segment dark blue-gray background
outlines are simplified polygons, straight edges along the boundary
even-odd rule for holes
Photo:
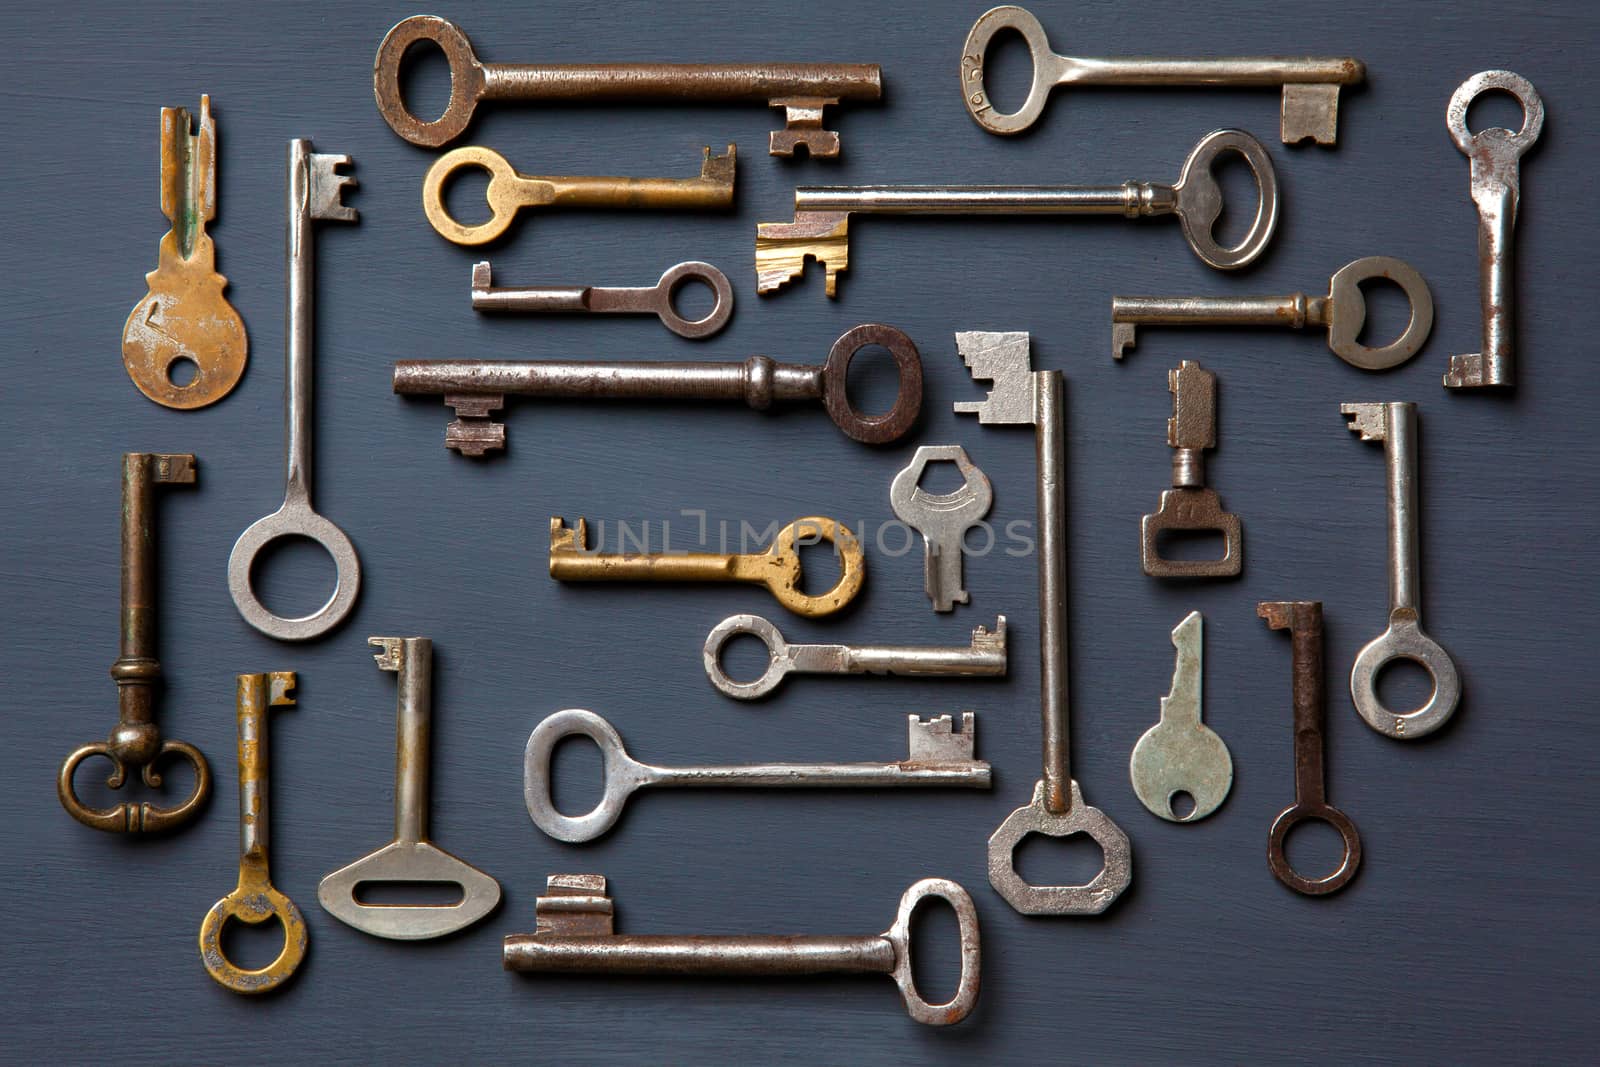
[[[710,343],[681,342],[648,319],[483,318],[468,308],[468,266],[484,253],[447,244],[423,220],[419,185],[433,154],[399,140],[374,109],[370,59],[406,5],[48,5],[16,19],[2,89],[8,115],[7,404],[3,848],[10,1060],[941,1061],[981,1056],[1059,1062],[1580,1060],[1591,1054],[1596,740],[1589,621],[1595,602],[1594,288],[1592,15],[1576,4],[1036,3],[1055,49],[1073,54],[1348,53],[1367,61],[1370,81],[1341,99],[1338,148],[1282,147],[1274,91],[1062,91],[1031,136],[1002,140],[978,129],[957,99],[958,47],[983,4],[752,3],[445,5],[487,61],[845,59],[883,64],[885,103],[838,110],[843,160],[791,163],[765,155],[776,115],[761,107],[627,108],[485,107],[469,133],[527,173],[690,175],[704,145],[739,144],[738,211],[724,216],[558,213],[525,216],[489,255],[502,282],[642,284],[683,258],[720,264],[738,290],[734,324]],[[998,553],[967,561],[972,604],[941,618],[923,597],[921,557],[870,550],[868,589],[844,616],[818,624],[787,614],[758,588],[557,586],[545,574],[548,517],[671,520],[677,548],[698,532],[681,508],[759,527],[815,512],[874,529],[891,518],[887,486],[917,443],[961,442],[995,482],[994,523],[1033,518],[1033,444],[1026,428],[981,428],[950,405],[979,395],[953,349],[957,329],[1031,330],[1036,363],[1068,378],[1073,769],[1086,794],[1132,836],[1134,885],[1102,918],[1019,917],[986,884],[985,838],[1030,792],[1038,761],[1035,559]],[[500,937],[528,930],[547,873],[593,871],[609,877],[624,932],[873,932],[889,925],[900,890],[922,875],[954,877],[974,893],[983,920],[983,996],[972,1018],[949,1031],[911,1024],[886,979],[716,981],[523,979],[500,970]],[[815,406],[783,411],[513,402],[507,455],[474,463],[443,449],[444,407],[391,395],[391,361],[421,356],[822,359],[835,336],[862,320],[896,324],[922,348],[928,391],[918,434],[882,451],[847,441]],[[1256,269],[1229,276],[1202,267],[1169,221],[863,219],[838,301],[825,300],[819,271],[769,300],[753,293],[754,225],[790,217],[790,186],[836,182],[1112,183],[1172,179],[1198,136],[1224,124],[1252,130],[1269,146],[1285,196],[1277,239]],[[316,502],[358,545],[365,581],[354,617],[324,641],[275,644],[242,623],[224,587],[232,540],[281,499],[284,142],[297,136],[354,157],[360,225],[318,228]],[[660,762],[900,758],[906,712],[979,711],[979,751],[997,770],[993,792],[678,792],[638,796],[614,833],[587,847],[557,845],[529,824],[521,797],[521,749],[535,722],[569,705],[602,712],[638,758]],[[160,841],[100,835],[68,819],[52,794],[59,759],[114,723],[119,453],[130,449],[198,453],[199,487],[165,492],[159,503],[162,729],[211,757],[216,795],[200,823]],[[219,264],[250,333],[251,367],[233,396],[196,414],[153,406],[126,380],[118,338],[166,227],[158,200],[158,107],[197,104],[212,93],[220,139]],[[435,639],[434,838],[502,882],[502,909],[460,937],[423,945],[378,941],[335,922],[316,903],[317,881],[391,837],[395,682],[370,662],[368,634],[418,634]],[[1344,681],[1356,649],[1384,626],[1384,461],[1346,430],[1339,402],[1390,398],[1420,403],[1425,622],[1460,664],[1466,696],[1452,725],[1420,744],[1392,743],[1357,720]],[[1316,292],[1343,262],[1378,253],[1405,258],[1428,278],[1439,310],[1432,343],[1399,371],[1366,375],[1333,358],[1318,333],[1147,330],[1124,364],[1108,356],[1112,294]],[[1439,384],[1448,356],[1479,345],[1474,209],[1443,109],[1463,78],[1493,66],[1518,70],[1542,92],[1549,121],[1521,173],[1518,388],[1512,396],[1448,395]],[[281,995],[244,1000],[209,980],[195,950],[201,916],[236,880],[234,674],[298,670],[300,705],[271,719],[273,879],[306,913],[311,954]],[[1331,797],[1362,829],[1364,868],[1335,898],[1301,898],[1272,879],[1263,858],[1269,821],[1292,797],[1288,643],[1254,616],[1259,598],[1326,601]],[[1002,682],[795,678],[768,704],[735,703],[709,689],[698,654],[708,628],[736,610],[766,614],[792,639],[955,643],[1000,611],[1013,622],[1012,675]],[[1166,369],[1194,357],[1220,375],[1220,443],[1208,475],[1247,530],[1243,580],[1164,585],[1140,573],[1136,531],[1168,478]],[[1195,826],[1161,823],[1130,792],[1127,757],[1170,682],[1169,630],[1191,608],[1206,613],[1206,717],[1232,747],[1237,779],[1224,807]],[[316,554],[288,552],[265,579],[280,607],[318,603],[332,568]],[[926,925],[932,995],[951,984],[953,921],[937,910]],[[569,807],[595,792],[591,749],[561,756]],[[1022,857],[1035,882],[1063,875],[1077,855],[1042,845]],[[1014,100],[1023,74],[1009,51],[995,63]],[[1380,325],[1396,327],[1397,303],[1373,298]],[[438,63],[418,82],[442,100]]]

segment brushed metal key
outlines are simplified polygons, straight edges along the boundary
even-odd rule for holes
[[[479,311],[566,312],[609,314],[654,314],[668,330],[688,339],[702,339],[715,334],[726,325],[733,311],[733,291],[725,274],[711,264],[690,260],[668,268],[654,285],[645,287],[555,286],[525,287],[497,287],[492,284],[492,270],[489,261],[474,264],[471,279],[471,307]],[[702,318],[690,321],[677,311],[673,301],[684,285],[698,282],[711,290],[715,298],[713,308]]]
[[[1242,524],[1238,516],[1224,511],[1217,491],[1205,486],[1204,451],[1216,447],[1216,376],[1195,362],[1186,360],[1167,373],[1174,414],[1168,419],[1167,442],[1174,450],[1172,465],[1172,488],[1162,491],[1157,511],[1141,518],[1141,562],[1145,574],[1159,578],[1228,577],[1238,575],[1242,569]],[[1223,535],[1223,556],[1214,560],[1168,559],[1160,553],[1160,534],[1166,530],[1213,532]]]
[[[584,709],[564,709],[543,720],[531,733],[524,752],[524,799],[532,821],[549,836],[565,842],[586,842],[600,837],[615,825],[629,796],[644,787],[821,788],[940,787],[990,788],[991,765],[974,757],[975,714],[962,712],[959,733],[950,714],[924,720],[914,714],[908,715],[909,753],[904,761],[883,763],[777,763],[662,767],[638,762],[626,752],[619,734],[603,717]],[[566,816],[555,807],[551,794],[550,762],[558,742],[572,736],[588,736],[601,750],[605,771],[604,793],[595,808],[582,816]]]
[[[1140,737],[1130,756],[1130,778],[1136,795],[1146,808],[1159,817],[1173,822],[1194,822],[1214,812],[1230,792],[1233,776],[1231,756],[1223,740],[1202,721],[1203,675],[1203,619],[1199,611],[1191,611],[1170,634],[1177,654],[1169,694],[1160,700],[1160,720]],[[1187,794],[1194,804],[1191,810],[1180,816],[1172,803],[1179,793]]]
[[[923,536],[926,592],[937,612],[952,612],[956,603],[969,603],[969,595],[964,586],[965,531],[980,522],[989,511],[993,498],[990,480],[969,458],[960,445],[920,446],[909,465],[898,473],[891,484],[890,501],[896,517]],[[964,479],[963,486],[949,494],[933,494],[921,489],[919,482],[928,463],[953,462]]]

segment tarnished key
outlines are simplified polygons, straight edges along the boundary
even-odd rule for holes
[[[924,720],[914,714],[908,715],[909,755],[904,761],[883,763],[784,763],[663,767],[638,762],[627,753],[618,732],[603,717],[584,709],[566,709],[548,717],[532,731],[525,750],[524,789],[526,806],[535,825],[557,841],[584,842],[601,837],[618,821],[627,798],[640,788],[657,786],[798,788],[960,787],[986,789],[991,785],[991,765],[974,757],[975,713],[962,712],[959,733],[950,714]],[[601,750],[605,771],[605,791],[593,811],[572,817],[558,812],[551,797],[550,760],[559,741],[573,736],[589,737]]]
[[[801,146],[814,158],[835,158],[839,153],[839,134],[823,128],[824,108],[845,101],[877,102],[882,92],[880,67],[876,64],[844,63],[685,64],[643,63],[515,65],[479,63],[465,34],[449,21],[433,16],[415,16],[398,23],[383,39],[374,61],[374,90],[380,112],[397,135],[423,147],[439,147],[457,138],[467,127],[480,100],[503,100],[594,103],[651,102],[755,103],[784,109],[786,128],[770,133],[770,155],[790,156]],[[434,43],[444,54],[450,69],[450,100],[443,114],[434,121],[419,120],[406,108],[399,82],[401,63],[409,50],[423,41]]]
[[[1341,889],[1355,874],[1361,861],[1361,843],[1355,826],[1349,817],[1326,801],[1324,751],[1325,701],[1322,602],[1315,601],[1259,602],[1257,612],[1271,628],[1289,630],[1292,643],[1292,667],[1294,722],[1295,801],[1275,818],[1269,833],[1268,864],[1274,875],[1285,885],[1306,895],[1324,895]],[[1290,865],[1283,846],[1292,826],[1307,820],[1320,820],[1332,826],[1343,839],[1344,855],[1338,867],[1322,878],[1305,878]]]
[[[1131,882],[1131,846],[1125,833],[1102,811],[1086,804],[1070,769],[1065,551],[1066,521],[1064,386],[1061,372],[1031,370],[1028,333],[957,332],[956,346],[974,378],[993,381],[987,400],[955,403],[954,412],[975,414],[984,425],[1034,425],[1036,436],[1043,777],[1035,783],[1031,803],[1012,812],[988,840],[988,870],[991,884],[1014,909],[1025,914],[1095,914],[1105,911]],[[1103,850],[1104,868],[1087,884],[1071,886],[1033,886],[1022,879],[1015,866],[1015,849],[1032,832],[1060,838],[1083,832]]]
[[[728,553],[640,552],[605,553],[588,547],[587,521],[579,517],[575,528],[567,527],[562,517],[552,517],[549,571],[552,578],[563,581],[603,581],[746,582],[763,585],[781,604],[800,615],[815,617],[827,616],[845,607],[858,594],[865,577],[864,555],[858,537],[831,517],[809,516],[795,520],[778,531],[770,548],[763,553],[743,554]],[[819,595],[802,592],[800,545],[831,544],[840,563],[840,578],[833,588]]]
[[[1263,146],[1248,132],[1224,129],[1207,134],[1190,153],[1175,184],[1130,181],[1116,186],[975,186],[893,185],[802,187],[795,189],[795,214],[792,223],[760,222],[755,245],[758,292],[774,292],[801,275],[808,257],[824,267],[826,295],[836,297],[837,275],[848,268],[849,225],[851,214],[948,215],[1089,215],[1125,217],[1176,216],[1192,250],[1204,262],[1217,269],[1236,269],[1256,260],[1274,233],[1278,212],[1277,189],[1273,165]],[[1220,246],[1212,231],[1223,210],[1222,192],[1211,169],[1217,158],[1229,150],[1242,156],[1255,176],[1260,197],[1249,230],[1236,246]]]
[[[1443,384],[1448,388],[1507,387],[1514,385],[1514,279],[1513,240],[1520,195],[1519,160],[1538,139],[1545,116],[1541,98],[1526,78],[1506,70],[1490,70],[1473,75],[1455,90],[1447,108],[1446,125],[1457,148],[1470,159],[1470,193],[1478,213],[1478,243],[1483,326],[1480,352],[1452,356]],[[1472,102],[1482,93],[1499,90],[1516,98],[1523,111],[1523,127],[1515,132],[1493,126],[1473,134],[1467,127],[1467,113]]]
[[[1205,487],[1203,451],[1216,447],[1216,376],[1195,362],[1186,360],[1167,374],[1173,401],[1173,415],[1168,421],[1168,443],[1173,449],[1172,488],[1162,491],[1157,512],[1143,516],[1141,524],[1141,562],[1146,575],[1165,578],[1238,576],[1242,568],[1242,524],[1237,516],[1224,511],[1216,490]],[[1165,558],[1160,551],[1160,534],[1166,530],[1218,532],[1223,536],[1224,554],[1216,560],[1182,560]]]
[[[1169,694],[1160,700],[1160,720],[1140,737],[1130,757],[1130,777],[1135,794],[1148,810],[1164,819],[1176,822],[1194,822],[1214,812],[1230,792],[1233,777],[1231,755],[1221,738],[1202,721],[1203,673],[1203,619],[1199,611],[1191,611],[1170,634],[1177,654]],[[1192,808],[1182,815],[1175,809],[1174,800],[1182,792],[1192,801]]]
[[[925,590],[937,612],[951,612],[956,603],[969,603],[969,595],[964,586],[964,531],[983,520],[992,503],[992,486],[987,476],[971,462],[961,445],[920,446],[909,465],[897,474],[890,487],[890,501],[896,517],[922,535],[925,552]],[[918,485],[928,463],[953,462],[965,480],[962,486],[949,494],[932,494]]]
[[[1112,356],[1119,360],[1135,343],[1137,326],[1161,325],[1191,327],[1229,325],[1326,328],[1329,350],[1351,365],[1371,372],[1399,366],[1418,352],[1430,335],[1434,310],[1430,290],[1421,275],[1409,265],[1393,257],[1375,256],[1355,260],[1336,271],[1331,280],[1327,297],[1298,292],[1282,296],[1256,297],[1186,297],[1114,296],[1112,300]],[[1375,279],[1388,279],[1403,289],[1410,307],[1409,323],[1399,338],[1386,345],[1374,347],[1358,342],[1366,320],[1366,301],[1360,284]]]
[[[1353,666],[1350,679],[1351,697],[1360,716],[1375,730],[1395,739],[1417,739],[1435,731],[1451,717],[1459,701],[1460,685],[1457,670],[1448,653],[1422,629],[1420,606],[1421,587],[1418,482],[1418,435],[1415,404],[1409,402],[1341,404],[1341,412],[1350,418],[1349,429],[1363,440],[1382,442],[1385,451],[1388,519],[1389,622],[1386,631],[1363,647]],[[1383,706],[1376,689],[1376,679],[1388,664],[1401,658],[1420,664],[1431,677],[1434,689],[1427,703],[1410,713],[1396,713]]]
[[[482,245],[504,234],[521,208],[577,208],[702,211],[727,209],[733,206],[735,170],[735,145],[728,145],[726,154],[712,158],[710,147],[704,148],[701,176],[687,179],[577,176],[531,176],[518,173],[500,153],[477,145],[455,149],[438,158],[426,173],[423,189],[423,208],[430,223],[440,235],[459,245]],[[446,210],[443,190],[458,172],[474,166],[488,172],[490,178],[486,194],[491,216],[487,222],[471,225],[459,222]]]
[[[536,899],[537,932],[504,937],[503,966],[508,971],[572,974],[619,974],[682,977],[696,976],[783,977],[837,973],[889,975],[895,982],[912,1019],[935,1027],[959,1022],[969,1014],[978,999],[981,963],[977,914],[969,894],[955,882],[936,878],[920,879],[903,893],[894,924],[882,934],[857,937],[803,935],[617,935],[613,928],[613,905],[603,875],[549,875],[547,894]],[[942,898],[954,910],[958,923],[961,969],[956,991],[950,1001],[930,1005],[917,990],[911,963],[911,917],[920,903],[930,897]]]
[[[1039,21],[1027,9],[1001,5],[982,14],[970,30],[962,49],[961,83],[964,102],[970,115],[989,133],[1015,135],[1031,127],[1039,117],[1053,88],[1063,85],[1281,87],[1281,140],[1287,144],[1309,139],[1326,146],[1336,143],[1340,87],[1364,82],[1365,64],[1352,57],[1147,57],[1077,58],[1054,54]],[[1019,110],[1009,114],[998,111],[986,91],[984,77],[987,52],[996,35],[1010,30],[1022,35],[1031,55],[1033,75],[1027,99]]]
[[[742,613],[723,620],[709,633],[702,652],[705,669],[714,687],[730,697],[747,700],[770,694],[789,673],[983,677],[1004,676],[1007,664],[1005,615],[998,616],[993,633],[981,625],[973,629],[970,646],[845,645],[835,644],[790,644],[770,621],[758,616]],[[748,682],[736,682],[721,667],[721,653],[731,639],[746,635],[756,637],[766,648],[769,662],[760,677]]]
[[[567,312],[656,315],[667,329],[688,339],[702,339],[718,333],[727,323],[733,311],[733,291],[727,277],[716,267],[700,261],[685,261],[667,269],[655,285],[644,287],[555,287],[497,287],[492,284],[491,264],[486,261],[475,264],[472,271],[471,306],[479,311]],[[672,301],[685,285],[696,281],[712,291],[716,300],[711,310],[698,320],[688,320],[678,312]]]

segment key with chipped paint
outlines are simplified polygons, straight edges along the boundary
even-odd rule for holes
[[[1141,517],[1141,562],[1145,574],[1158,578],[1231,577],[1242,571],[1242,524],[1237,515],[1223,511],[1219,493],[1205,485],[1204,452],[1216,446],[1216,376],[1193,361],[1186,360],[1167,373],[1173,413],[1167,424],[1168,445],[1174,449],[1172,464],[1172,487],[1161,492],[1157,511]],[[1161,554],[1161,535],[1167,531],[1216,532],[1223,537],[1223,555],[1215,560],[1172,559]]]
[[[1141,736],[1130,756],[1130,777],[1135,794],[1148,810],[1167,821],[1194,822],[1214,812],[1229,794],[1233,776],[1231,756],[1222,739],[1202,721],[1203,672],[1203,616],[1193,610],[1172,630],[1171,637],[1176,656],[1169,694],[1160,699],[1160,720]],[[1185,793],[1193,806],[1181,814],[1174,801]]]

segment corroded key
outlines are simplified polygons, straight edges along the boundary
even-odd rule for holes
[[[1199,611],[1191,611],[1170,634],[1177,654],[1169,694],[1160,699],[1160,720],[1140,737],[1130,756],[1130,780],[1141,803],[1156,816],[1175,822],[1194,822],[1214,812],[1230,792],[1233,776],[1231,756],[1223,740],[1202,721],[1203,679],[1203,619]],[[1172,803],[1179,793],[1187,794],[1194,806],[1181,815]]]
[[[656,315],[665,327],[682,337],[701,340],[722,330],[733,312],[733,291],[725,274],[711,264],[698,261],[681,262],[665,271],[655,285],[644,287],[558,286],[523,287],[494,287],[491,266],[487,261],[474,264],[471,283],[471,306],[479,311],[565,312]],[[710,289],[715,297],[712,309],[698,320],[689,320],[677,311],[673,301],[684,285],[697,282]]]
[[[503,946],[503,967],[509,971],[572,974],[619,974],[682,977],[702,976],[783,977],[836,973],[889,975],[895,982],[912,1019],[936,1027],[956,1023],[969,1015],[979,996],[981,962],[978,919],[971,897],[959,884],[945,879],[925,878],[911,885],[902,896],[894,923],[885,933],[860,937],[801,935],[617,935],[613,929],[613,905],[603,875],[561,874],[549,876],[547,894],[536,899],[536,933],[506,935]],[[911,917],[920,903],[931,897],[942,899],[952,907],[957,918],[961,970],[956,990],[950,1001],[931,1005],[917,991],[911,961]]]
[[[701,175],[688,179],[576,176],[531,176],[518,173],[501,154],[480,146],[461,147],[444,154],[431,166],[424,179],[423,206],[429,222],[442,237],[461,245],[481,245],[503,235],[521,208],[584,208],[646,210],[720,210],[732,207],[735,175],[735,145],[729,144],[724,155],[713,157],[709,147],[704,148]],[[442,190],[458,171],[478,166],[490,175],[486,196],[492,216],[485,222],[469,226],[456,220],[445,207]]]
[[[579,517],[575,528],[567,527],[562,517],[552,517],[549,569],[552,578],[565,581],[737,581],[764,585],[782,605],[803,616],[820,617],[839,611],[855,598],[865,579],[865,563],[860,541],[849,529],[829,517],[801,517],[778,531],[768,551],[751,554],[715,553],[641,552],[608,554],[588,548],[587,520]],[[833,588],[819,595],[802,592],[800,546],[825,542],[833,546],[840,564],[841,576]]]
[[[1186,360],[1167,374],[1173,401],[1173,414],[1168,421],[1167,442],[1173,449],[1172,488],[1162,491],[1157,512],[1143,516],[1141,524],[1141,562],[1146,575],[1165,578],[1238,576],[1242,568],[1242,524],[1237,516],[1223,510],[1218,493],[1204,484],[1204,451],[1216,447],[1216,377],[1195,362]],[[1168,559],[1161,554],[1159,544],[1162,531],[1215,531],[1223,536],[1224,554],[1216,560]]]
[[[1393,257],[1377,256],[1356,260],[1342,267],[1332,276],[1327,297],[1309,296],[1303,292],[1267,297],[1182,297],[1116,296],[1112,297],[1113,357],[1119,360],[1135,343],[1137,325],[1162,325],[1191,327],[1231,325],[1326,328],[1329,350],[1351,365],[1371,372],[1395,367],[1416,355],[1431,332],[1434,310],[1430,292],[1424,278],[1411,266]],[[1407,327],[1397,339],[1386,345],[1373,347],[1358,342],[1366,320],[1366,302],[1360,284],[1375,279],[1388,279],[1403,289],[1411,309]]]
[[[1193,58],[1173,57],[1076,58],[1054,54],[1039,20],[1022,7],[1000,6],[983,13],[970,30],[962,50],[961,83],[964,102],[971,116],[988,132],[1005,135],[1020,133],[1036,123],[1053,88],[1063,85],[1281,87],[1281,140],[1287,144],[1309,139],[1328,146],[1336,142],[1340,87],[1364,82],[1365,65],[1353,57],[1274,56]],[[987,51],[996,35],[1011,30],[1021,35],[1030,51],[1033,75],[1027,99],[1019,110],[1009,114],[998,111],[985,90],[984,75]]]

